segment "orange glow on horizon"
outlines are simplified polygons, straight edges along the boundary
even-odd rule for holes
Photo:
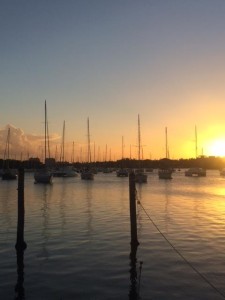
[[[225,138],[217,138],[219,139],[212,140],[206,143],[205,148],[206,153],[204,153],[208,156],[225,157]]]

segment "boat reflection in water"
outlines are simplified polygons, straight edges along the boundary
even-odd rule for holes
[[[0,180],[0,223],[1,227],[0,242],[1,255],[0,262],[0,299],[30,299],[34,300],[75,299],[83,300],[90,299],[124,299],[135,300],[139,299],[208,300],[218,300],[222,298],[177,255],[149,219],[147,213],[157,226],[182,253],[187,260],[221,291],[223,291],[225,274],[224,263],[225,243],[221,242],[225,239],[224,200],[225,194],[224,181],[217,170],[208,170],[205,178],[184,177],[184,169],[172,174],[173,180],[159,180],[157,172],[152,173],[150,184],[136,184],[137,198],[142,205],[137,205],[137,229],[139,244],[137,252],[131,254],[130,241],[129,198],[128,181],[115,176],[114,173],[106,175],[100,172],[95,176],[94,181],[84,181],[72,177],[66,180],[55,178],[53,185],[33,184],[33,173],[25,173],[26,216],[25,229],[26,239],[30,245],[24,253],[24,267],[22,254],[18,259],[19,273],[17,273],[17,262],[13,247],[15,243],[15,230],[11,230],[16,218],[17,204],[15,200],[17,194],[15,181],[7,182]],[[141,261],[145,262],[140,273]]]

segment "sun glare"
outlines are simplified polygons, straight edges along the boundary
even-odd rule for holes
[[[225,155],[225,140],[221,139],[219,140],[215,140],[210,143],[207,148],[208,155],[211,156],[217,156],[224,157]]]

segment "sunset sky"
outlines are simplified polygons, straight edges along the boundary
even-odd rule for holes
[[[49,130],[51,137],[52,152],[60,145],[64,119],[66,124],[65,137],[68,160],[74,141],[75,159],[85,154],[87,139],[87,120],[89,116],[92,147],[102,160],[106,151],[112,160],[122,156],[122,135],[124,139],[124,157],[137,156],[138,113],[141,121],[141,136],[144,158],[156,159],[165,157],[165,126],[168,132],[168,143],[170,159],[195,157],[195,126],[197,127],[198,145],[198,154],[225,156],[225,0],[115,0],[111,1],[101,0],[41,0],[17,1],[1,0],[0,5],[0,113],[0,145],[2,158],[4,148],[8,123],[12,126],[12,153],[28,152],[32,155],[40,155],[44,130],[44,101],[47,100]]]

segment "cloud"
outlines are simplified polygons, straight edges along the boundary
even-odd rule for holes
[[[18,128],[11,124],[7,124],[4,128],[0,129],[0,148],[1,158],[3,158],[5,152],[8,133],[9,127],[10,129],[9,144],[10,153],[10,157],[13,158],[17,157],[21,155],[28,155],[29,153],[29,157],[35,157],[40,156],[40,154],[44,146],[44,136],[42,135],[26,134],[22,129]],[[48,137],[50,138],[49,139],[50,147],[54,145],[60,141],[61,137],[61,136],[57,134],[53,134]]]

